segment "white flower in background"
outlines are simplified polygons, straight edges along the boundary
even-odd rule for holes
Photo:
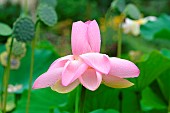
[[[122,27],[125,34],[131,34],[135,36],[138,36],[140,33],[140,25],[142,25],[148,22],[149,21],[156,21],[157,19],[157,18],[153,16],[149,16],[138,20],[134,20],[127,18],[125,19],[125,23],[122,24]]]
[[[7,89],[9,93],[11,93],[19,91],[21,88],[22,90],[23,85],[22,87],[22,84],[19,84],[15,85],[9,84],[8,87],[8,89]]]
[[[140,25],[135,21],[128,18],[126,18],[125,21],[126,22],[122,24],[123,31],[125,34],[129,34],[129,33],[134,35],[135,36],[139,35],[140,33]]]

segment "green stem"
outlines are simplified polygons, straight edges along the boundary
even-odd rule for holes
[[[78,86],[76,91],[76,95],[75,106],[75,113],[79,113],[79,106],[80,98],[81,88],[82,87]]]
[[[170,113],[170,101],[169,99],[168,111],[168,113]]]
[[[10,49],[7,62],[7,66],[5,70],[4,71],[4,89],[5,87],[4,94],[3,102],[4,100],[3,105],[3,113],[6,113],[6,109],[7,97],[8,93],[7,88],[8,90],[8,85],[10,74],[10,68],[11,62],[10,64],[11,59],[10,61],[12,52],[13,42],[14,38],[12,36],[12,40],[10,45]]]
[[[119,112],[122,113],[122,108],[123,104],[122,100],[123,102],[123,93],[124,92],[120,91],[119,96],[119,103],[120,101],[119,106]]]
[[[28,1],[26,0],[24,2],[24,14],[27,15],[28,11]]]
[[[117,57],[119,57],[120,58],[121,57],[121,49],[122,49],[122,30],[121,30],[122,22],[119,24],[119,28],[118,28],[118,44],[117,45],[119,45],[117,46]],[[122,91],[120,91],[119,98],[120,98],[120,104],[119,103],[120,107],[119,107],[120,113],[122,112],[122,101],[123,101],[123,94],[122,94]],[[122,20],[123,21],[123,20]]]
[[[34,52],[36,44],[37,39],[39,38],[40,26],[39,24],[41,23],[37,22],[36,28],[36,32],[35,37],[32,41],[32,47],[31,60],[30,71],[29,84],[28,93],[27,100],[26,109],[26,113],[29,113],[30,97],[31,97],[32,81],[33,74],[34,64]]]
[[[86,88],[82,86],[82,89],[80,99],[80,107],[79,111],[81,111],[78,113],[84,113],[84,109],[85,99],[86,92]]]
[[[75,113],[84,113],[84,109],[85,97],[86,89],[82,86],[78,86],[80,87],[77,87],[76,97],[75,108]]]
[[[121,24],[120,25],[118,29],[118,42],[117,53],[117,57],[119,57],[120,59],[121,55],[122,43],[122,37]]]
[[[5,84],[4,77],[2,76],[1,80],[2,86],[1,84],[0,89],[2,89],[2,91]],[[0,103],[2,107],[3,103],[3,92],[0,92],[1,97],[0,100],[1,103]],[[4,76],[4,72],[3,70],[3,74]],[[4,69],[5,69],[5,68],[4,67]]]
[[[140,101],[142,97],[141,96],[141,92],[139,91],[134,92],[136,93],[137,100],[138,104],[137,102],[138,106],[138,112],[141,113],[142,111]]]

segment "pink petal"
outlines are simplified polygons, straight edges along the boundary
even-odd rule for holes
[[[99,27],[96,21],[94,20],[90,22],[88,21],[87,23],[89,24],[88,29],[88,41],[92,50],[92,52],[100,52],[100,48],[101,40]]]
[[[48,87],[52,85],[57,81],[61,79],[61,76],[63,68],[55,68],[57,69],[50,70],[43,74],[38,77],[35,81],[32,88],[35,89],[43,88]]]
[[[80,58],[82,58],[84,62],[88,64],[88,65],[92,67],[98,71],[105,74],[109,74],[108,73],[110,69],[110,62],[108,56],[104,54],[96,53],[88,53],[80,55]]]
[[[84,53],[91,52],[91,50],[90,46],[88,42],[87,29],[87,24],[86,24],[81,21],[77,21],[79,22],[74,22],[72,26],[71,42],[72,47],[72,51],[73,55],[79,55]]]
[[[129,81],[125,79],[110,75],[104,75],[103,77],[102,84],[103,82],[106,86],[114,88],[125,88],[135,85]]]
[[[61,82],[61,80],[57,81],[52,87],[51,85],[51,89],[57,92],[62,93],[67,93],[71,91],[76,88],[79,84],[80,83],[78,79],[76,80],[67,86],[63,86]]]
[[[88,25],[91,23],[91,20],[89,20],[84,23]]]
[[[63,70],[62,77],[62,84],[65,86],[69,85],[69,84],[75,80],[80,76],[82,75],[80,74],[83,74],[88,67],[88,65],[78,60],[73,60],[75,61],[68,61],[65,66]]]
[[[109,74],[110,75],[117,76],[121,78],[124,78],[135,77],[139,76],[140,71],[137,66],[133,63],[127,60],[121,59],[120,58],[112,57],[111,59],[110,57],[111,68]]]
[[[95,71],[94,69],[89,69],[85,71],[82,76],[79,77],[79,79],[82,85],[88,89],[93,91],[97,89],[100,85],[102,80],[102,77],[100,73]]]
[[[68,55],[63,57],[62,57],[54,61],[50,66],[48,70],[53,69],[60,67],[64,67],[64,66],[67,61],[70,61],[74,59],[73,55]]]

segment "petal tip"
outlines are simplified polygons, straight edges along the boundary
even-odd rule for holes
[[[127,88],[135,85],[135,84],[131,82],[130,82],[128,87],[127,85]],[[126,87],[125,86],[125,88],[126,88]]]
[[[37,89],[42,88],[36,83],[38,82],[34,82],[33,87],[32,85],[32,89]]]
[[[122,88],[128,88],[134,85],[134,83],[130,82],[129,83],[121,87]]]
[[[136,69],[135,68],[134,76],[132,76],[132,78],[137,77],[140,75],[140,71],[138,67],[134,64]]]

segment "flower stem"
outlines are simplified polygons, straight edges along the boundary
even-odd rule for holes
[[[141,96],[141,92],[139,91],[134,92],[136,93],[137,100],[138,104],[137,102],[138,106],[138,112],[141,113],[142,110],[141,107],[140,101],[142,97]]]
[[[10,64],[11,59],[10,61],[12,52],[13,42],[14,38],[12,36],[12,40],[10,45],[10,49],[7,61],[7,66],[4,71],[4,89],[5,87],[4,92],[3,106],[3,113],[6,113],[6,106],[8,93],[7,88],[8,90],[8,85],[10,74],[10,68],[11,62]]]
[[[85,100],[86,92],[86,88],[82,86],[82,89],[80,99],[80,113],[84,113],[84,108]]]
[[[168,111],[168,113],[170,112],[170,101],[169,99]]]
[[[28,0],[24,0],[24,14],[27,15],[28,11]]]
[[[84,113],[84,107],[85,97],[86,89],[82,86],[78,86],[80,87],[77,87],[76,97],[75,108],[75,113]]]
[[[120,91],[119,96],[119,103],[120,101],[119,106],[119,112],[122,113],[122,108],[123,104],[122,100],[123,102],[123,93],[124,92]]]
[[[119,57],[121,57],[121,53],[122,43],[122,37],[121,24],[120,25],[118,29],[118,42],[117,53],[117,57],[121,58]]]
[[[117,57],[120,58],[121,56],[122,42],[122,29],[121,28],[123,20],[122,18],[120,25],[119,23],[118,32],[118,40],[117,53]],[[119,95],[120,101],[120,105],[119,103],[120,107],[119,108],[120,112],[122,112],[122,106],[123,96],[122,91],[120,91]]]
[[[33,38],[32,43],[32,47],[31,58],[30,73],[29,82],[29,86],[27,100],[26,109],[26,113],[29,113],[30,97],[31,97],[32,81],[33,76],[34,62],[34,52],[36,44],[36,42],[39,37],[40,27],[40,23],[38,22],[37,21],[36,30],[35,38]]]
[[[2,76],[0,83],[1,81],[2,85],[0,87],[1,90],[2,88],[2,91],[5,84],[5,83],[4,79],[5,81],[4,76]],[[1,98],[0,99],[0,103],[3,108],[3,92],[4,91],[0,92]],[[3,74],[2,75],[4,75],[4,70],[3,70]],[[6,68],[2,68],[4,69]]]
[[[82,87],[78,86],[76,91],[76,95],[75,106],[75,113],[79,113],[79,106],[80,98],[81,88]]]

